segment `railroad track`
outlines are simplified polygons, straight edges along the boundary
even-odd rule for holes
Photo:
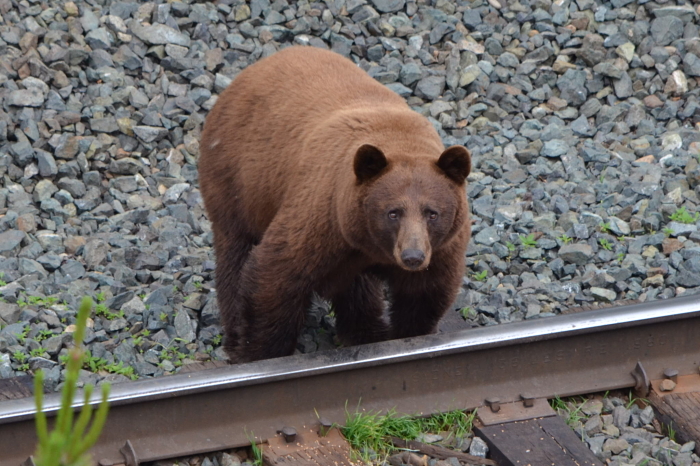
[[[113,386],[110,397],[111,409],[103,435],[93,451],[101,466],[122,465],[134,466],[144,462],[248,445],[251,431],[259,439],[271,439],[285,427],[294,427],[300,432],[316,429],[320,417],[335,423],[344,423],[346,406],[377,410],[393,407],[400,413],[426,414],[455,409],[478,409],[483,426],[546,415],[537,412],[541,399],[633,387],[642,395],[652,398],[664,373],[677,379],[680,392],[689,393],[700,388],[700,297],[687,297],[570,314],[555,317],[288,357],[140,381]],[[26,460],[35,448],[34,405],[31,397],[0,402],[0,466],[17,466]],[[45,397],[47,415],[55,414],[60,402],[57,394]],[[682,414],[678,433],[693,438],[697,425],[683,426]]]

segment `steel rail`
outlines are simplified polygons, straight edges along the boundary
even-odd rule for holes
[[[148,461],[245,445],[253,434],[260,439],[269,438],[284,426],[313,427],[317,414],[343,424],[346,409],[380,410],[392,407],[403,413],[422,414],[453,409],[472,409],[483,406],[485,398],[495,396],[505,402],[517,400],[522,393],[539,398],[571,395],[634,386],[633,370],[640,361],[650,378],[661,378],[664,369],[672,367],[682,375],[696,373],[700,364],[700,295],[488,327],[294,356],[115,385],[110,396],[111,409],[103,436],[94,450],[96,459],[104,466],[126,462],[119,450],[128,438],[139,461]],[[32,453],[36,441],[33,422],[35,410],[31,398],[0,402],[0,466],[16,466]],[[45,411],[54,416],[60,401],[57,394],[45,397]]]

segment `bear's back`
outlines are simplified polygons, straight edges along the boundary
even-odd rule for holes
[[[332,191],[341,180],[337,177],[352,177],[352,160],[342,160],[351,155],[346,146],[351,145],[355,148],[364,143],[373,143],[383,147],[391,145],[401,152],[401,146],[416,146],[415,139],[429,141],[436,158],[443,148],[439,137],[428,121],[410,109],[402,98],[376,81],[349,60],[333,52],[311,47],[289,47],[270,56],[243,70],[221,95],[207,118],[201,143],[200,172],[202,191],[210,215],[216,216],[219,210],[231,211],[232,198],[242,202],[240,210],[253,230],[263,231],[279,209],[288,192],[298,195],[303,184],[312,181],[329,187],[318,186],[318,190]],[[221,211],[222,218],[232,216]],[[321,202],[317,196],[313,202]]]

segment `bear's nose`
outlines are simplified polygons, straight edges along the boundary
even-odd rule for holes
[[[404,264],[410,268],[418,268],[423,263],[425,259],[425,255],[423,251],[416,249],[407,249],[401,252],[401,258]]]

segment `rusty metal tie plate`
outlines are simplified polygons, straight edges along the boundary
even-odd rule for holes
[[[297,432],[295,439],[288,443],[282,434],[268,439],[268,444],[263,446],[263,460],[265,465],[270,466],[354,466],[350,458],[351,452],[349,444],[336,428],[330,429],[325,437],[320,437],[314,428],[304,428]]]

